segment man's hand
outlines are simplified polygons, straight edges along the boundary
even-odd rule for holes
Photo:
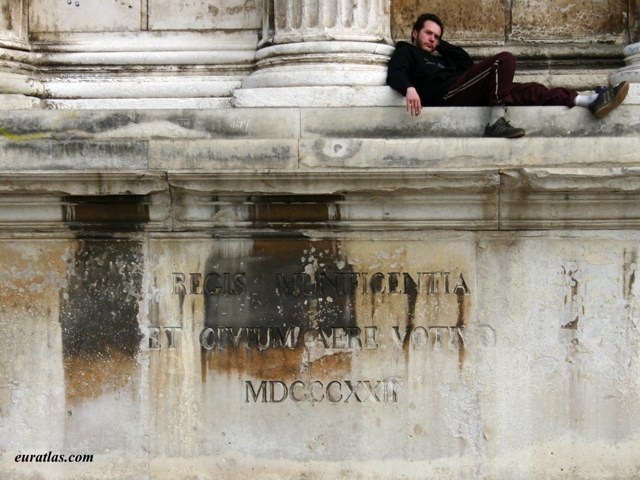
[[[421,113],[422,107],[420,98],[415,88],[413,87],[409,87],[406,92],[406,98],[407,112],[413,116],[417,116]]]

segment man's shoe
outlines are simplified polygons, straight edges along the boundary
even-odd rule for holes
[[[493,125],[488,125],[486,126],[484,135],[487,137],[510,138],[519,138],[524,136],[525,132],[523,129],[514,127],[507,122],[504,117],[500,117]]]
[[[597,99],[589,106],[589,109],[594,115],[598,119],[602,118],[608,114],[622,103],[627,95],[629,88],[629,83],[626,80],[613,87],[604,89],[599,95]]]

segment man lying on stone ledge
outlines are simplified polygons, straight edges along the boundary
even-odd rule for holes
[[[485,129],[485,137],[519,138],[525,135],[525,130],[510,125],[504,117],[507,106],[531,106],[554,105],[577,106],[588,108],[596,118],[602,118],[622,103],[629,89],[627,81],[591,94],[582,94],[566,88],[548,88],[538,83],[513,83],[515,71],[515,57],[506,51],[475,64],[465,50],[442,40],[444,25],[435,14],[422,14],[416,21],[412,30],[412,44],[399,41],[388,65],[387,84],[402,94],[406,96],[407,111],[414,116],[418,116],[424,106],[492,106],[490,120]]]

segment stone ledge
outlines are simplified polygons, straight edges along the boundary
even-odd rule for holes
[[[90,111],[111,111],[120,109],[127,111],[140,109],[153,109],[157,110],[162,109],[172,110],[179,109],[228,109],[232,107],[232,99],[228,97],[218,97],[204,98],[123,98],[111,99],[107,98],[75,99],[49,99],[41,100],[41,104],[48,110],[64,110],[75,111],[79,110]]]
[[[512,141],[501,139],[467,138],[382,140],[384,139],[333,139],[301,140],[300,145],[301,167],[306,168],[366,169],[371,168],[406,169],[437,168],[444,170],[474,168],[506,168],[572,166],[577,168],[627,165],[636,166],[640,164],[640,137],[591,137],[578,140],[566,138],[532,138],[520,141]]]
[[[450,171],[461,169],[497,169],[555,167],[634,167],[640,164],[640,107],[632,104],[622,106],[603,121],[597,121],[585,109],[557,107],[522,107],[509,109],[514,124],[526,126],[529,136],[515,141],[480,137],[488,112],[487,108],[431,108],[417,118],[409,117],[402,107],[386,107],[300,109],[296,108],[204,110],[45,111],[10,111],[0,115],[0,171],[23,172],[141,171],[217,173],[225,175],[246,172],[295,172],[332,170],[341,171],[380,169],[389,171],[431,169]]]
[[[107,227],[127,231],[175,233],[189,231],[220,235],[233,231],[249,233],[279,229],[289,232],[347,230],[396,230],[445,229],[478,230],[640,228],[640,143],[637,105],[624,105],[600,123],[583,110],[551,107],[524,107],[511,109],[513,122],[528,123],[533,134],[520,140],[490,139],[474,135],[488,109],[476,108],[433,108],[417,119],[409,117],[401,107],[303,109],[291,108],[264,109],[52,112],[13,111],[0,115],[0,172],[0,226],[12,233],[34,230],[57,233],[83,228],[87,234]],[[119,204],[132,221],[117,223]]]
[[[0,110],[0,128],[14,137],[4,135],[3,140],[22,140],[24,136],[60,140],[71,138],[107,140],[112,138],[142,140],[164,139],[265,138],[305,138],[314,137],[365,138],[387,138],[482,137],[485,125],[489,117],[489,109],[481,107],[427,107],[419,117],[410,117],[403,106],[371,107],[365,107],[200,109],[169,108],[156,110],[140,109],[91,110],[67,111]],[[596,120],[586,109],[559,107],[513,107],[508,109],[510,119],[527,130],[528,137],[577,137],[636,136],[640,129],[639,106],[628,98],[624,105],[602,120]],[[174,99],[163,99],[167,104]]]
[[[361,108],[355,107],[342,109],[324,108],[300,110],[303,137],[314,136],[348,138],[417,138],[482,137],[491,109],[480,107],[426,107],[419,117],[410,117],[404,107],[377,107]],[[640,130],[639,107],[634,104],[626,101],[623,105],[604,119],[598,120],[587,110],[582,108],[550,107],[509,107],[507,114],[512,123],[527,130],[527,138],[536,137],[572,137],[635,136]]]
[[[346,138],[286,139],[164,140],[27,140],[19,142],[0,142],[1,168],[6,171],[133,171],[142,170],[184,172],[216,172],[223,174],[238,172],[258,173],[268,171],[287,172],[331,169],[342,171],[375,169],[400,170],[440,169],[444,170],[535,167],[632,167],[640,165],[640,137],[590,137],[577,140],[566,138],[533,138],[516,141],[476,138],[370,139]]]
[[[631,169],[601,168],[571,169],[551,168],[549,169],[524,169],[501,172],[500,213],[500,230],[575,229],[636,229],[640,227],[640,170],[636,168]]]
[[[391,106],[401,106],[404,102],[404,98],[388,87],[383,86],[385,74],[383,70],[376,78],[378,86],[333,87],[313,86],[296,86],[251,88],[239,89],[234,92],[234,106],[242,108],[258,108],[262,107],[287,108],[315,108],[332,107],[336,108],[367,107],[373,105],[382,107]]]
[[[148,172],[126,173],[79,172],[73,175],[63,173],[9,172],[0,183],[0,224],[6,232],[16,233],[30,231],[57,233],[72,231],[94,236],[107,228],[114,232],[201,232],[217,235],[252,235],[276,230],[281,233],[325,235],[332,231],[396,231],[445,229],[464,230],[505,230],[640,229],[640,167],[630,168],[531,169],[435,170],[403,171],[374,170],[346,173],[333,171],[285,173],[216,173]]]

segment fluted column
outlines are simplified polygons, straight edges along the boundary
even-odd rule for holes
[[[390,29],[390,0],[266,0],[264,14],[263,35],[257,55],[256,71],[247,78],[235,96],[237,106],[311,106],[378,105],[392,103],[398,100],[385,88],[386,64],[392,51]]]
[[[390,38],[390,25],[389,0],[299,0],[295,1],[287,0],[275,0],[267,3],[267,8],[272,7],[274,28],[272,43],[279,44],[325,40],[336,40],[370,42],[388,42]]]

